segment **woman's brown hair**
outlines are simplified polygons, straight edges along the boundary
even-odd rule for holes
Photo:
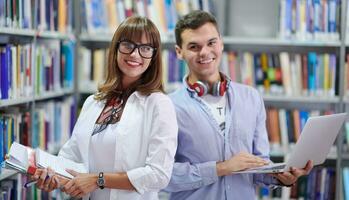
[[[119,67],[117,62],[118,46],[118,42],[122,40],[141,41],[142,35],[144,34],[151,45],[156,49],[148,68],[142,75],[140,79],[133,84],[130,89],[135,90],[144,95],[148,95],[154,92],[163,92],[162,69],[161,47],[161,43],[159,31],[151,20],[145,17],[133,16],[126,19],[120,24],[115,32],[110,46],[107,65],[106,79],[104,83],[98,87],[98,91],[95,95],[95,100],[110,100],[115,94],[119,94],[125,88],[122,88],[122,78],[123,74]]]

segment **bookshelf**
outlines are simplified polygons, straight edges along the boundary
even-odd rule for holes
[[[286,97],[267,94],[264,95],[266,106],[292,109],[296,108],[301,109],[328,109],[337,112],[349,111],[344,109],[344,104],[348,104],[347,95],[344,93],[349,89],[344,89],[345,80],[348,76],[344,75],[346,50],[348,45],[346,38],[348,31],[341,27],[347,27],[347,0],[338,2],[335,10],[337,27],[335,31],[340,37],[334,36],[324,40],[321,36],[317,37],[315,32],[311,33],[313,39],[300,39],[297,35],[298,31],[306,31],[307,29],[300,30],[296,29],[291,36],[285,36],[285,31],[278,28],[283,24],[276,19],[283,19],[274,16],[282,15],[282,9],[287,9],[287,4],[291,4],[291,10],[293,5],[298,13],[302,8],[302,4],[307,4],[312,1],[285,1],[271,0],[260,2],[252,0],[245,1],[233,0],[228,7],[230,8],[230,18],[232,19],[227,26],[231,29],[228,33],[229,37],[225,40],[229,47],[237,51],[268,52],[270,53],[286,51],[290,53],[300,53],[315,52],[319,54],[324,53],[330,53],[336,55],[336,61],[337,71],[335,95],[325,96],[321,95],[309,96],[297,96]],[[343,152],[343,144],[344,134],[340,134],[337,141],[336,151],[331,152],[329,159],[336,161],[328,167],[334,167],[337,174],[335,182],[336,186],[335,195],[334,199],[343,199],[343,181],[341,177],[342,169],[347,158],[347,154]],[[258,8],[260,12],[269,13],[265,15],[256,15],[257,11],[254,12],[251,4]],[[259,26],[261,33],[256,30],[248,32],[245,30],[251,27],[255,28]],[[320,6],[320,8],[325,9],[320,1],[313,1],[315,6]],[[282,191],[294,198],[293,189],[290,191]],[[269,193],[266,195],[260,195],[264,197],[273,196]],[[333,5],[334,1],[321,1],[326,2]],[[286,4],[286,8],[282,8],[282,4]],[[298,22],[301,28],[302,22]],[[279,8],[274,7],[279,4]],[[326,34],[326,30],[321,30]],[[251,36],[251,32],[256,34]],[[262,23],[264,27],[260,27]],[[331,34],[329,29],[327,31]]]
[[[229,36],[227,36],[223,38],[225,44],[228,45],[240,45],[269,46],[288,46],[293,47],[291,46],[317,47],[315,46],[322,47],[340,47],[341,44],[340,41],[305,41],[293,40],[277,38],[271,38],[255,37],[251,38],[247,37],[240,37],[234,36],[236,37]]]
[[[231,56],[234,57],[233,65],[240,70],[233,70],[237,77],[242,76],[241,72],[247,65],[240,61],[247,55],[252,61],[260,54],[265,53],[269,56],[278,57],[282,51],[287,58],[285,63],[291,63],[294,69],[298,58],[313,59],[316,55],[316,62],[321,59],[326,64],[330,58],[333,62],[331,67],[323,69],[322,73],[328,73],[327,70],[333,70],[328,78],[331,82],[326,81],[314,83],[327,86],[318,87],[314,90],[306,85],[297,85],[299,91],[294,91],[287,95],[285,91],[277,93],[268,92],[262,87],[261,91],[267,108],[282,109],[292,112],[303,111],[319,114],[349,111],[349,86],[346,86],[349,81],[349,76],[345,75],[347,50],[349,45],[346,35],[349,30],[347,23],[347,0],[336,1],[332,0],[323,1],[295,0],[272,0],[260,1],[256,0],[204,1],[178,1],[176,7],[178,15],[169,17],[166,15],[167,24],[157,18],[164,13],[172,13],[173,5],[167,5],[157,13],[148,15],[160,29],[162,40],[164,61],[169,69],[165,73],[165,83],[167,91],[172,91],[176,89],[182,80],[182,76],[186,73],[184,64],[180,62],[170,63],[170,58],[174,56],[173,47],[175,43],[172,30],[176,19],[201,3],[201,8],[208,10],[217,17],[220,29],[223,36],[225,54],[222,61],[222,69],[226,74],[231,75]],[[78,48],[83,48],[83,57],[93,56],[93,51],[107,48],[111,40],[112,27],[106,23],[101,26],[87,23],[88,16],[94,15],[83,11],[78,39],[80,43]],[[346,138],[343,133],[337,139],[337,145],[333,147],[328,158],[329,162],[325,161],[324,170],[320,169],[314,171],[336,172],[337,176],[331,178],[331,183],[337,184],[334,199],[343,199],[343,183],[340,175],[348,154],[343,149],[343,142]],[[138,13],[142,15],[148,12],[138,11],[146,6],[139,1],[135,4],[127,4],[127,0],[124,5],[111,5],[111,10],[120,8],[124,11],[118,13],[117,18],[122,19],[126,16]],[[85,85],[77,90],[83,95],[91,93],[97,90],[93,79],[87,80],[78,79],[78,85]],[[295,13],[292,21],[292,12],[298,9],[298,14],[306,17],[309,5],[314,10],[313,29]],[[317,21],[322,14],[327,12],[328,27],[323,26]],[[282,189],[283,196],[287,199],[296,194],[287,189]],[[281,151],[271,153],[272,158],[277,157],[284,158],[288,155]],[[79,59],[84,64],[78,65],[78,69],[91,74],[91,70],[85,70],[86,62]],[[256,86],[254,76],[255,69],[251,67],[252,79],[248,84]],[[105,16],[99,16],[100,20],[110,17],[107,10]],[[85,87],[87,83],[82,81],[88,81],[92,82],[93,87]],[[147,5],[151,13],[154,5]],[[284,84],[278,87],[286,90]],[[79,8],[83,9],[85,5],[81,4]],[[206,6],[212,3],[213,7]],[[327,11],[322,13],[321,8]],[[103,26],[107,31],[101,30]],[[238,79],[234,81],[245,82]],[[86,54],[86,49],[91,50]],[[95,64],[88,62],[90,66]],[[263,199],[269,198],[263,195]]]
[[[0,61],[0,154],[2,162],[13,140],[33,147],[39,147],[53,153],[57,153],[59,149],[69,137],[71,132],[71,124],[75,119],[75,95],[74,60],[75,48],[74,43],[76,39],[73,30],[72,1],[60,1],[56,0],[50,1],[36,0],[30,1],[22,0],[14,1],[6,0],[0,2]],[[62,196],[56,192],[49,195],[34,188],[22,189],[22,185],[26,180],[26,176],[3,168],[0,173],[0,183],[1,199],[32,199]]]

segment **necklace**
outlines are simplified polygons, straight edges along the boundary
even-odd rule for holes
[[[109,124],[112,124],[117,122],[120,120],[123,109],[123,104],[124,102],[122,98],[119,97],[111,99],[108,103],[107,103],[105,108],[101,115],[97,121],[101,123],[95,123],[94,129],[92,135],[92,136],[96,134],[101,132],[106,129]],[[111,109],[109,109],[107,108],[111,107]]]

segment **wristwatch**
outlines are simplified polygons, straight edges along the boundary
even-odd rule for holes
[[[100,189],[104,189],[105,185],[105,181],[103,172],[100,172],[98,176],[97,183],[97,184]]]

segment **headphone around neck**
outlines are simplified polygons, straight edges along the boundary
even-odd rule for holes
[[[210,92],[213,96],[223,96],[225,93],[227,89],[227,84],[228,82],[225,76],[221,76],[223,77],[223,80],[216,82],[213,84],[212,88],[209,88],[209,84],[207,82],[199,80],[192,84],[191,84],[187,81],[189,88],[195,91],[198,95],[200,97]]]

